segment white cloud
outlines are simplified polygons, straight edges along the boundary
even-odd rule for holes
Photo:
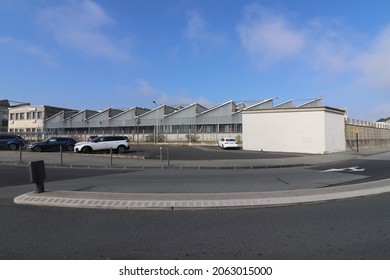
[[[196,102],[206,107],[211,105],[212,103],[205,98],[201,97],[195,98],[190,96],[184,92],[174,93],[168,93],[162,90],[156,88],[150,85],[148,81],[142,80],[137,80],[134,87],[120,87],[119,91],[131,98],[131,102],[138,106],[153,107],[153,101],[159,104],[172,105],[188,105]]]
[[[389,93],[390,91],[390,74],[389,70],[390,60],[390,26],[387,26],[372,42],[368,50],[364,51],[357,55],[355,59],[351,63],[352,68],[357,70],[362,74],[358,82],[360,85],[364,85],[377,90],[383,91]]]
[[[263,8],[257,4],[248,5],[244,10],[244,19],[237,27],[237,31],[239,35],[242,46],[255,60],[256,64],[263,67],[268,65],[294,56],[300,53],[305,48],[305,36],[304,32],[294,27],[281,15],[277,15]]]
[[[102,57],[110,60],[119,61],[128,61],[130,56],[127,50],[121,46],[120,42],[109,36],[105,29],[114,26],[114,20],[97,4],[88,0],[80,2],[78,1],[70,2],[69,5],[56,7],[47,8],[40,11],[37,18],[37,22],[42,26],[48,30],[58,43],[64,46],[80,51],[89,56]]]
[[[135,87],[131,88],[124,88],[124,89],[128,95],[129,94],[132,97],[140,97],[138,96],[147,97],[154,97],[159,94],[159,91],[151,86],[150,86],[148,82],[144,80],[140,80],[135,83],[137,84]]]
[[[185,34],[192,45],[195,51],[197,51],[201,48],[212,48],[216,47],[221,46],[225,43],[225,39],[223,35],[217,33],[217,32],[210,30],[207,22],[201,14],[197,11],[193,11],[189,13]]]
[[[365,95],[370,94],[370,96],[388,94],[390,91],[390,73],[387,66],[390,65],[390,25],[380,31],[378,35],[368,38],[364,42],[356,43],[346,34],[340,34],[339,37],[343,36],[344,40],[330,38],[318,40],[312,44],[314,52],[310,54],[311,65],[316,64],[315,69],[321,74],[328,72],[341,77],[344,76],[347,78],[344,85],[344,89],[357,95]]]
[[[187,24],[187,28],[186,33],[188,37],[189,38],[195,40],[201,40],[205,37],[209,35],[207,35],[206,24],[207,26],[205,19],[196,11],[194,11],[189,14],[189,18]]]
[[[279,63],[294,59],[299,62],[301,66],[307,66],[302,70],[316,72],[318,79],[338,79],[341,88],[357,91],[390,92],[390,73],[387,68],[390,63],[390,25],[386,27],[376,36],[370,40],[367,35],[358,33],[347,26],[342,20],[333,18],[314,18],[296,28],[284,15],[268,10],[257,4],[253,4],[244,7],[244,17],[236,28],[243,48],[258,67],[262,69],[270,65]]]
[[[20,40],[10,37],[0,37],[0,45],[3,45],[8,46],[14,50],[34,56],[40,59],[47,64],[51,66],[57,66],[57,64],[53,56],[42,48],[31,43]]]

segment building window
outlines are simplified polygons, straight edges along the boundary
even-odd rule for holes
[[[10,120],[14,120],[14,113],[11,113],[10,116]]]
[[[210,133],[214,133],[217,132],[217,125],[201,125],[203,126],[198,126],[198,132]]]
[[[15,116],[15,120],[19,120],[19,113],[16,113]]]
[[[32,112],[32,119],[34,119],[35,121],[36,117],[36,112]]]
[[[229,132],[228,129],[228,125],[219,125],[219,132]]]
[[[38,112],[37,117],[38,119],[42,119],[43,117],[43,112]]]
[[[31,112],[27,112],[26,117],[27,120],[30,120],[31,118]]]
[[[20,120],[24,120],[25,114],[24,113],[20,113]]]

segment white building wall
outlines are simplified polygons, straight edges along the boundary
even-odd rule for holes
[[[346,149],[345,123],[345,115],[339,114],[325,113],[325,137],[326,144],[325,151],[330,153],[337,152],[345,151]]]
[[[331,152],[345,150],[344,115],[344,111],[331,109],[326,107],[319,107],[315,108],[300,108],[243,111],[243,149],[248,150],[303,153],[321,154]]]

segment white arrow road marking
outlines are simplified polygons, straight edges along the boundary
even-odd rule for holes
[[[354,166],[356,167],[349,167],[336,169],[336,168],[320,171],[323,172],[341,172],[345,171],[356,172],[360,172],[365,171],[365,168],[359,168],[359,166]]]

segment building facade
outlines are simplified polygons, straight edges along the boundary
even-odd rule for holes
[[[240,141],[243,129],[243,112],[247,110],[259,110],[280,107],[294,107],[293,102],[289,101],[275,106],[273,98],[267,100],[240,102],[230,101],[208,108],[200,104],[195,103],[185,106],[179,106],[159,105],[152,109],[136,107],[125,109],[118,109],[108,108],[100,111],[94,110],[74,110],[43,105],[39,106],[20,106],[9,110],[8,131],[13,133],[40,134],[44,137],[52,135],[69,135],[78,140],[83,140],[92,135],[119,134],[127,135],[131,140],[173,142],[216,142],[223,136],[235,137]],[[313,106],[321,104],[321,98],[310,101]]]
[[[308,106],[297,107],[293,108],[277,108],[258,110],[248,110],[243,113],[243,122],[244,126],[243,137],[243,148],[246,150],[300,153],[321,154],[331,153],[345,151],[346,147],[345,126],[346,111],[334,108],[317,106],[312,108],[308,103]]]
[[[167,141],[171,142],[196,141],[217,141],[221,134],[240,137],[242,130],[242,122],[241,111],[249,108],[243,103],[237,103],[233,101],[229,101],[222,104],[208,108],[197,103],[195,103],[185,106],[178,106],[160,105],[153,109],[134,107],[129,109],[123,110],[108,108],[101,111],[76,111],[72,116],[71,112],[58,112],[57,114],[45,119],[43,131],[50,133],[80,135],[84,136],[84,138],[88,135],[123,134],[127,135],[132,139],[138,138],[142,141]],[[272,106],[272,100],[268,100],[255,103],[248,107],[264,106]]]
[[[17,106],[18,107],[9,108],[8,113],[8,132],[13,133],[37,133],[45,131],[45,120],[56,114],[60,112],[65,112],[72,111],[68,109],[42,105],[36,106],[27,105]]]
[[[8,100],[0,100],[0,132],[7,132],[8,130],[8,109],[10,106],[10,104]]]

